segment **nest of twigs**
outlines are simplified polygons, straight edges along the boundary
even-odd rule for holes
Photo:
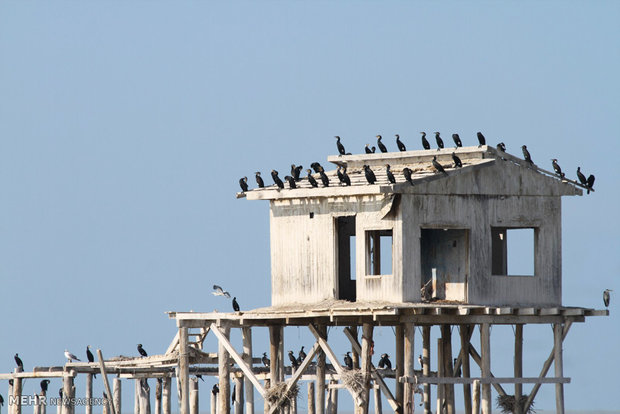
[[[516,399],[514,395],[499,395],[496,400],[497,408],[502,410],[501,412],[505,414],[512,413],[516,412],[517,404]],[[522,395],[519,402],[519,406],[523,409],[528,398],[528,395]],[[526,414],[533,414],[537,412],[533,408],[533,403],[532,403]]]
[[[287,391],[286,390],[287,384],[282,382],[275,385],[271,387],[266,390],[266,397],[270,404],[274,404],[283,399],[281,406],[290,406],[292,401],[296,399],[299,392],[299,388],[296,384]]]
[[[340,378],[343,384],[348,388],[355,392],[359,392],[363,391],[365,382],[363,372],[359,369],[353,369],[349,370],[345,370],[342,374]]]

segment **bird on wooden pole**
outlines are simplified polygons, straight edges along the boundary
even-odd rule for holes
[[[479,143],[479,147],[486,145],[486,141],[484,136],[481,132],[477,132],[477,136]]]
[[[382,142],[382,138],[381,134],[376,136],[377,140],[377,145],[379,149],[382,153],[387,153],[388,151],[386,147]]]
[[[448,175],[441,164],[437,161],[437,156],[434,156],[433,161],[432,159],[432,164],[436,171],[442,173],[446,175]]]
[[[337,141],[336,143],[339,154],[341,156],[346,154],[346,151],[344,146],[341,142],[341,140],[340,136],[335,136],[335,137]]]
[[[278,174],[279,174],[277,170],[272,170],[271,173],[272,178],[275,184],[281,189],[285,188],[284,187],[284,185],[282,181],[278,176]]]
[[[312,175],[312,171],[311,169],[307,169],[307,178],[312,187],[318,187],[318,184],[316,180]]]
[[[595,176],[591,174],[587,179],[587,188],[588,186],[587,194],[588,194],[591,192],[589,191],[593,189],[594,182],[595,180]]]
[[[306,354],[304,350],[304,346],[301,346],[301,348],[298,354],[298,361],[300,365],[305,359],[307,355]]]
[[[365,147],[365,153],[367,154],[371,154],[375,153],[376,149],[376,147],[375,146],[369,147],[370,144],[366,144]]]
[[[385,354],[382,354],[378,364],[378,367],[381,368],[392,369],[392,365],[390,360],[388,354],[384,353]]]
[[[90,350],[90,345],[87,345],[86,350],[87,359],[89,363],[93,363],[94,361],[94,356]],[[93,373],[93,377],[96,378],[96,374]]]
[[[143,344],[137,344],[137,349],[139,353],[142,357],[147,357],[148,355],[146,351],[144,349],[142,345]]]
[[[438,150],[442,149],[444,148],[444,144],[442,139],[440,136],[440,132],[435,132],[435,136],[436,142],[438,146]]]
[[[223,297],[229,298],[231,297],[228,291],[223,290],[223,288],[218,285],[213,285],[213,290],[212,294],[216,296],[225,296]]]
[[[565,175],[562,171],[558,163],[557,162],[557,158],[556,160],[555,158],[551,160],[554,171],[561,179],[564,179]]]
[[[422,135],[421,139],[423,147],[426,150],[430,150],[431,148],[430,144],[426,138],[426,133],[424,132],[420,132],[421,136]]]
[[[385,165],[386,169],[386,174],[389,182],[393,184],[397,183],[393,174],[390,169],[390,165],[388,164]]]
[[[242,190],[242,192],[244,192],[248,191],[247,178],[248,177],[241,177],[243,178],[239,179],[239,184]]]
[[[454,133],[456,134],[452,134],[453,141],[454,141],[457,148],[460,147],[462,147],[462,143],[460,138],[459,135],[460,134]]]
[[[16,363],[18,368],[22,371],[24,370],[24,366],[22,361],[20,357],[19,358],[18,353],[16,353],[14,357]]]
[[[235,296],[234,298],[233,296],[232,305],[233,309],[235,312],[239,312],[240,310],[239,304],[238,303]]]
[[[259,188],[264,188],[264,180],[262,179],[260,171],[256,171],[258,172],[255,172],[255,177],[257,184]]]
[[[269,366],[270,368],[270,360],[267,356],[267,354],[268,353],[264,352],[262,357],[261,360],[264,366],[268,368]]]
[[[452,154],[452,158],[454,162],[455,165],[453,166],[456,168],[460,168],[462,167],[462,163],[459,157],[453,152]]]
[[[65,348],[64,355],[67,360],[70,363],[74,361],[72,360],[81,361],[80,359],[66,349]]]
[[[402,141],[400,139],[399,134],[395,134],[397,146],[401,152],[402,152],[406,151],[406,147]]]
[[[374,173],[371,168],[367,165],[365,165],[363,166],[365,173],[365,177],[368,183],[372,185],[373,184],[376,182],[376,177]]]
[[[406,181],[410,183],[410,185],[414,185],[412,178],[412,175],[413,171],[407,167],[406,166],[403,170],[403,176],[404,176]]]
[[[579,166],[576,173],[579,180],[582,185],[587,186],[587,180],[584,174],[581,171]]]
[[[521,146],[525,161],[529,163],[531,165],[533,165],[533,162],[530,154],[525,144]]]
[[[291,363],[291,365],[293,369],[297,369],[297,368],[299,365],[297,358],[295,356],[293,351],[289,349],[288,353],[289,359]]]
[[[217,395],[219,392],[219,387],[217,383],[213,385],[212,389],[212,393],[213,395]]]
[[[349,370],[353,369],[353,361],[351,355],[350,357],[350,352],[346,352],[348,353],[344,354],[344,361],[345,365]]]
[[[605,307],[608,307],[610,302],[610,292],[614,291],[610,289],[605,289],[603,293],[603,300]]]
[[[52,382],[48,379],[45,379],[40,382],[41,391],[46,392],[47,392],[49,383]]]

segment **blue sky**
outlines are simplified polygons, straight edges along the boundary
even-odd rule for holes
[[[434,2],[175,2],[153,1],[104,2],[86,1],[30,2],[0,1],[0,309],[3,323],[0,338],[0,372],[13,370],[13,353],[19,352],[27,366],[61,364],[65,347],[82,356],[87,343],[109,355],[136,354],[135,345],[141,342],[150,353],[164,352],[176,329],[164,312],[170,310],[229,311],[230,304],[210,295],[210,286],[217,281],[233,292],[244,309],[269,305],[268,203],[234,199],[238,178],[258,170],[285,169],[292,163],[308,165],[336,152],[333,135],[340,135],[349,151],[358,152],[379,133],[389,138],[398,132],[408,147],[420,148],[418,131],[458,132],[466,145],[475,143],[475,131],[483,131],[490,145],[503,140],[513,155],[526,143],[536,162],[548,170],[554,156],[571,178],[577,166],[597,176],[594,195],[563,199],[563,304],[601,308],[603,288],[620,289],[618,205],[620,106],[620,4],[616,2],[492,1]],[[573,327],[564,345],[565,375],[574,378],[566,388],[567,407],[574,409],[617,409],[620,327],[613,296],[610,318],[594,318]],[[525,329],[525,376],[536,376],[551,347],[551,330],[546,327]],[[287,331],[291,350],[310,343],[309,333],[296,328]],[[554,408],[553,386],[543,386],[536,403],[538,408]],[[510,327],[493,331],[493,347],[512,346]],[[494,374],[510,373],[512,359],[493,360]],[[6,382],[0,382],[0,393],[6,396]],[[30,381],[25,390],[35,389],[38,382]],[[387,343],[390,332],[379,332]]]

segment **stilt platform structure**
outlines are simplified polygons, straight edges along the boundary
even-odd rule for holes
[[[104,361],[100,349],[95,363],[74,363],[0,375],[0,379],[10,379],[9,393],[18,403],[9,405],[9,414],[21,414],[22,378],[64,378],[63,395],[75,397],[75,376],[86,374],[86,398],[92,398],[93,373],[101,374],[108,397],[103,413],[120,414],[121,379],[135,379],[135,414],[151,414],[149,378],[156,378],[155,414],[170,414],[172,377],[176,379],[180,414],[199,414],[197,374],[219,377],[219,394],[209,392],[211,414],[255,412],[296,414],[300,380],[307,384],[309,414],[337,413],[339,389],[351,394],[357,414],[368,414],[372,394],[376,414],[384,409],[407,414],[421,411],[454,414],[458,408],[467,413],[492,413],[492,388],[503,406],[518,414],[528,413],[541,385],[554,384],[557,413],[564,413],[564,385],[571,381],[563,372],[562,344],[574,322],[584,322],[587,316],[608,316],[608,311],[562,305],[561,244],[561,196],[582,194],[582,185],[549,172],[502,151],[484,146],[393,153],[333,156],[327,160],[346,169],[352,185],[340,185],[336,171],[325,172],[330,186],[312,187],[305,177],[295,183],[297,188],[269,186],[236,194],[238,198],[270,201],[271,278],[272,302],[270,307],[234,313],[168,312],[179,328],[165,354],[144,358],[117,357]],[[525,324],[551,324],[554,341],[537,377],[523,377],[523,336]],[[514,352],[496,351],[493,359],[514,358],[514,376],[495,377],[491,365],[491,326],[508,325],[514,326]],[[533,271],[528,275],[510,274],[508,241],[519,229],[531,238]],[[305,327],[315,340],[298,366],[286,366],[284,327]],[[373,363],[375,327],[394,327],[394,369],[378,368]],[[269,328],[269,367],[253,352],[252,328]],[[329,343],[344,337],[351,344],[352,368],[344,367]],[[240,329],[244,348],[235,348],[230,341],[231,329]],[[58,414],[74,414],[76,407],[63,399]],[[209,338],[218,342],[218,353],[205,352],[204,343]],[[414,349],[416,327],[422,332],[422,351]],[[457,386],[463,389],[463,404],[459,408],[454,393]],[[370,185],[366,178],[365,165],[373,171],[377,181]],[[431,164],[435,155],[446,171],[438,173]],[[436,344],[430,343],[433,326],[441,332]],[[452,152],[462,160],[462,168],[453,168]],[[388,182],[386,164],[390,164],[396,183]],[[35,414],[45,414],[45,405],[35,403]],[[263,398],[262,408],[255,407],[255,391]],[[479,330],[480,344],[471,343],[474,330]],[[402,171],[408,167],[412,179],[407,182]],[[111,388],[106,374],[116,375]],[[453,327],[458,327],[459,338],[452,338]],[[86,414],[92,414],[92,406],[86,403]],[[384,379],[395,378],[392,388]]]

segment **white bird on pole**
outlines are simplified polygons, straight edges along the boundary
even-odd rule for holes
[[[75,355],[71,353],[66,349],[65,348],[64,354],[67,359],[69,363],[73,362],[73,360],[80,361],[80,359],[75,356]]]
[[[614,290],[609,289],[605,289],[603,293],[603,298],[604,304],[607,308],[609,306],[610,300],[610,292]]]
[[[216,296],[223,296],[227,298],[229,298],[231,297],[228,291],[224,291],[221,287],[217,285],[213,285],[213,290],[212,294]]]

